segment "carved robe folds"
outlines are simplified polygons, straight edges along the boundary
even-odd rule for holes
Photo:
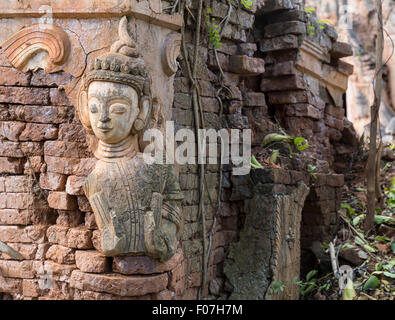
[[[131,158],[107,158],[99,160],[94,170],[89,176],[84,188],[85,193],[92,207],[102,235],[101,242],[102,250],[105,255],[113,256],[130,253],[137,254],[145,254],[163,260],[169,259],[175,252],[177,243],[173,235],[178,231],[180,223],[180,214],[178,203],[183,197],[174,168],[172,165],[146,164],[141,153]]]

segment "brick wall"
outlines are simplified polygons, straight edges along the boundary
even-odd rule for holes
[[[75,116],[74,106],[68,101],[62,87],[74,79],[65,73],[46,74],[41,70],[27,74],[14,70],[0,53],[0,239],[21,254],[24,259],[19,260],[6,254],[0,254],[0,290],[3,298],[26,299],[196,299],[202,278],[202,224],[198,212],[199,186],[197,165],[180,165],[177,169],[184,198],[182,205],[183,225],[178,253],[168,263],[160,263],[147,257],[104,257],[99,251],[99,236],[93,213],[80,187],[97,162],[93,156],[94,140],[85,131]],[[308,20],[302,12],[292,9],[275,11],[279,8],[289,7],[289,0],[275,4],[269,3],[270,13],[260,4],[249,10],[241,7],[234,9],[224,33],[218,56],[224,75],[224,83],[230,90],[222,94],[223,114],[220,120],[220,105],[217,98],[219,71],[212,47],[204,35],[199,47],[198,80],[206,128],[252,129],[254,152],[261,152],[260,144],[267,133],[279,132],[276,118],[287,132],[303,136],[309,140],[311,147],[305,157],[316,161],[318,168],[317,181],[308,175],[303,161],[285,163],[281,181],[271,181],[273,188],[266,195],[273,197],[278,190],[293,188],[299,180],[305,180],[311,189],[302,213],[301,243],[306,249],[323,229],[328,237],[333,230],[344,176],[334,174],[334,169],[340,172],[345,169],[340,160],[352,156],[355,146],[352,127],[343,117],[344,105],[335,105],[317,79],[295,68],[301,44],[306,37]],[[246,203],[255,195],[248,176],[232,176],[231,165],[223,165],[222,190],[219,190],[220,165],[206,165],[205,176],[206,191],[203,196],[207,230],[210,230],[216,217],[205,295],[228,297],[233,289],[224,275],[224,262],[231,244],[238,242],[248,213]],[[174,81],[175,92],[171,115],[177,128],[195,128],[186,62],[180,59],[180,67]],[[311,41],[324,48],[331,57],[327,67],[337,70],[341,64],[334,54],[333,45],[336,41],[333,30],[327,30],[321,38],[328,41],[323,42],[312,37]],[[227,15],[227,1],[204,1],[205,6],[212,7],[212,17],[220,20]],[[195,23],[190,17],[186,23],[187,51],[192,52]],[[190,9],[196,14],[196,2],[192,2]],[[218,196],[222,206],[217,216]]]

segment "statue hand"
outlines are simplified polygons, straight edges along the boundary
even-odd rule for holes
[[[168,236],[164,231],[161,226],[156,226],[154,214],[152,211],[147,211],[144,218],[144,236],[146,248],[149,254],[153,257],[158,258],[162,261],[169,259],[174,253],[173,247],[170,240]]]

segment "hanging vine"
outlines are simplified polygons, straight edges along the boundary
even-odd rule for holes
[[[169,8],[173,14],[175,9],[178,5],[179,12],[187,22],[188,15],[192,18],[196,24],[195,31],[195,40],[193,50],[193,59],[189,56],[185,41],[185,22],[181,29],[182,41],[182,53],[186,68],[192,95],[192,105],[194,117],[194,124],[196,135],[196,141],[199,155],[201,145],[198,140],[199,138],[198,129],[205,129],[200,92],[197,77],[198,54],[202,27],[203,5],[203,0],[199,0],[196,16],[192,13],[185,0],[178,0]],[[206,217],[204,203],[205,188],[208,190],[205,175],[205,168],[204,164],[198,164],[199,172],[199,194],[198,217],[200,218],[202,226],[203,257],[202,272],[202,281],[198,293],[198,299],[202,299],[201,298],[206,286],[207,276],[212,250],[213,240],[216,226],[217,218],[221,210],[221,199],[220,197],[222,186],[223,175],[221,162],[219,168],[219,181],[218,194],[215,213],[213,217],[213,222],[207,234],[206,227]],[[218,80],[219,84],[219,88],[216,93],[216,98],[220,106],[219,115],[220,124],[222,123],[223,105],[221,95],[224,90],[231,94],[233,93],[224,83],[224,73],[220,64],[217,51],[221,45],[221,40],[222,36],[231,16],[234,4],[231,0],[227,0],[228,8],[226,15],[217,25],[215,19],[211,18],[212,9],[207,7],[204,16],[206,18],[205,22],[208,28],[208,38],[213,48],[216,62],[219,69],[219,75]],[[252,7],[254,0],[240,0],[241,5],[248,9]],[[214,202],[208,192],[209,199],[212,206]],[[222,158],[222,152],[219,157]],[[209,239],[207,244],[207,235]]]

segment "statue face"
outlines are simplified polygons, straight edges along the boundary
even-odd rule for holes
[[[89,116],[93,132],[101,141],[110,144],[115,144],[123,140],[128,137],[139,112],[138,103],[138,95],[135,89],[128,85],[110,82],[98,81],[94,81],[89,85],[88,94],[88,102]]]

